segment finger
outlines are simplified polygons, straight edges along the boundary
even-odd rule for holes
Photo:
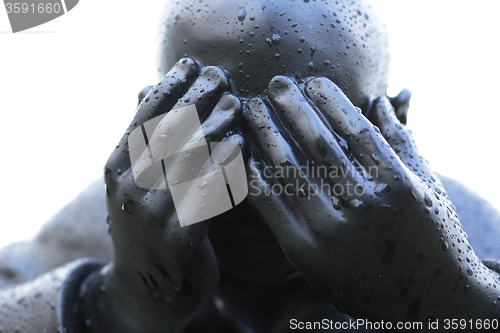
[[[349,100],[335,84],[326,78],[317,78],[310,81],[306,84],[306,94],[313,101],[332,128],[342,137],[347,141],[350,151],[359,162],[366,168],[372,167],[377,168],[381,164],[386,167],[391,167],[398,162],[395,154],[376,128],[364,116]]]
[[[269,85],[269,94],[270,100],[276,110],[277,115],[284,124],[291,136],[307,158],[313,163],[324,166],[328,169],[332,169],[343,170],[343,177],[332,182],[344,182],[349,181],[361,184],[364,180],[364,171],[360,168],[355,168],[357,162],[349,159],[343,149],[348,149],[345,141],[328,128],[324,124],[316,112],[300,93],[299,89],[291,79],[281,76],[274,77]]]
[[[244,114],[252,135],[267,165],[272,168],[267,168],[281,184],[279,191],[281,195],[289,196],[295,206],[300,207],[304,220],[311,216],[317,216],[320,210],[332,218],[341,219],[341,203],[339,197],[332,195],[332,188],[329,182],[324,179],[328,177],[328,172],[311,172],[316,169],[325,171],[321,166],[304,169],[304,158],[296,153],[289,142],[283,136],[276,123],[272,120],[270,110],[261,99],[252,99],[245,105]]]
[[[292,140],[287,140],[283,137],[284,129],[277,126],[275,122],[271,119],[271,113],[267,105],[265,105],[264,101],[258,98],[254,98],[246,103],[244,109],[244,115],[246,122],[249,126],[250,134],[258,145],[259,150],[263,152],[263,158],[268,165],[275,168],[285,166],[292,164],[297,165],[302,165],[303,159],[299,163],[297,155],[292,148],[293,143],[288,143]]]
[[[194,104],[197,110],[201,121],[205,120],[210,110],[212,110],[224,92],[225,92],[229,89],[229,85],[227,75],[224,71],[216,67],[210,66],[204,68],[199,77],[184,95],[172,108],[173,110]]]
[[[374,124],[380,128],[381,133],[405,165],[422,180],[432,188],[439,187],[438,191],[441,191],[442,186],[437,175],[433,172],[428,163],[420,154],[417,148],[414,140],[411,131],[407,129],[405,125],[401,124],[392,105],[387,97],[380,97],[374,104],[370,112],[370,118]]]
[[[153,86],[139,105],[135,116],[132,122],[132,127],[139,126],[149,120],[166,113],[172,109],[181,97],[183,97],[191,86],[199,79],[200,71],[199,65],[194,61],[188,58],[184,58],[177,62],[175,66],[161,79],[159,83]],[[129,132],[133,130],[133,128],[129,128]]]
[[[381,133],[398,155],[405,163],[414,158],[415,155],[419,155],[412,136],[411,132],[401,123],[397,117],[394,109],[387,97],[381,97],[376,100],[370,112],[370,119],[374,125],[378,127]]]
[[[115,149],[111,154],[105,166],[105,176],[107,186],[113,186],[113,179],[119,176],[130,167],[130,160],[128,154],[128,140],[130,133],[147,121],[168,111],[178,100],[197,77],[199,70],[198,65],[192,59],[182,59],[166,74],[158,85],[154,86],[138,107],[137,111],[131,124]],[[137,137],[138,145],[141,145],[145,137]]]
[[[159,163],[161,159],[174,156],[183,149],[185,144],[193,134],[197,130],[201,127],[201,123],[210,113],[222,94],[228,87],[225,73],[221,70],[215,67],[206,67],[197,80],[189,89],[185,95],[178,101],[169,113],[157,117],[149,121],[143,125],[143,131],[137,129],[136,131],[138,136],[145,132],[148,139],[137,148],[138,152],[142,151],[142,156],[134,156],[135,149],[131,154],[132,159],[140,164],[134,164],[134,173],[143,171],[152,164]],[[200,147],[202,148],[206,146],[205,141],[191,142],[191,148]],[[136,140],[135,130],[130,138]],[[230,107],[235,101],[228,101]],[[150,147],[146,149],[145,145]]]
[[[396,113],[396,116],[401,123],[406,125],[407,121],[407,115],[409,107],[410,100],[412,95],[411,91],[407,89],[403,89],[398,95],[392,98],[390,98],[390,101],[394,108]]]
[[[247,170],[249,189],[247,200],[264,222],[268,225],[278,242],[284,249],[289,248],[297,248],[305,245],[314,243],[313,239],[306,227],[300,220],[300,209],[291,202],[290,197],[277,195],[273,195],[272,188],[279,183],[273,176],[266,173],[266,163],[254,152],[248,161]]]
[[[426,173],[425,178],[429,178],[425,170],[422,170],[422,166],[426,169],[428,168],[427,161],[423,159],[419,153],[411,132],[399,121],[393,108],[387,97],[380,97],[374,104],[370,113],[370,117],[374,123],[380,129],[381,133],[405,165],[422,177]]]
[[[195,166],[190,162],[186,163],[182,160],[176,158],[175,167],[167,172],[168,185],[173,198],[181,226],[187,225],[211,218],[233,208],[245,198],[248,192],[245,173],[245,168],[241,150],[243,140],[240,135],[232,135],[219,142],[210,142],[211,154],[203,159],[198,159]],[[185,166],[178,168],[177,164]]]
[[[162,175],[161,159],[174,155],[178,152],[180,148],[200,125],[200,121],[207,117],[213,107],[228,86],[226,75],[222,70],[214,67],[207,67],[179,101],[172,107],[172,111],[149,120],[133,131],[129,138],[130,159],[134,162],[133,167],[134,177],[145,173],[148,168],[150,177],[138,177],[144,180],[137,184],[144,188],[165,188],[164,184],[156,182]],[[127,160],[123,160],[122,170],[128,167],[130,162]]]
[[[146,86],[146,87],[142,89],[138,95],[138,106],[150,91],[154,87],[152,86]]]
[[[205,139],[217,140],[225,135],[234,124],[240,112],[240,102],[235,96],[227,95],[221,98],[202,126],[196,108],[192,106],[173,110],[163,117],[157,124],[152,121],[147,122],[144,126],[145,132],[149,134],[148,148],[143,150],[141,155],[135,156],[135,147],[131,145],[131,157],[134,161],[133,167],[134,177],[138,177],[141,182],[139,186],[148,188],[153,185],[157,188],[165,188],[166,184],[164,183],[157,187],[157,178],[163,178],[162,166],[166,173],[172,177],[177,174],[180,180],[189,174],[185,170],[198,170],[197,166],[202,166],[209,157],[209,148]],[[151,178],[143,179],[147,176],[140,176],[147,173]],[[138,131],[137,135],[142,135],[142,131]],[[135,138],[135,133],[132,133],[131,138]]]
[[[202,136],[207,141],[218,141],[229,132],[235,129],[237,121],[241,115],[241,103],[239,99],[233,95],[229,94],[225,94],[220,99],[208,117],[203,123],[202,127],[193,134],[190,140],[201,140]]]

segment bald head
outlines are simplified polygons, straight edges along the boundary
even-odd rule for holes
[[[230,74],[235,86],[235,93],[242,97],[252,97],[263,94],[272,76],[294,74],[301,81],[313,76],[324,76],[335,82],[346,94],[354,104],[363,108],[373,99],[386,93],[388,75],[389,57],[386,31],[365,1],[291,0],[210,0],[169,1],[164,9],[158,42],[159,71],[162,76],[182,57],[187,56],[206,65],[218,66]]]

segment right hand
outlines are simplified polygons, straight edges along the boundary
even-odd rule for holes
[[[399,122],[387,98],[381,97],[375,104],[372,118],[381,128],[376,128],[349,100],[334,83],[325,78],[316,78],[306,82],[303,88],[289,77],[277,76],[269,83],[268,100],[252,99],[246,104],[244,114],[254,144],[249,164],[252,192],[247,198],[271,230],[292,265],[321,296],[355,318],[396,322],[447,319],[499,318],[493,302],[497,295],[498,275],[488,270],[475,255],[465,236],[452,206],[433,174],[416,149],[409,131]],[[383,135],[394,141],[389,145]]]
[[[112,329],[126,333],[134,327],[141,327],[140,331],[152,332],[179,329],[212,294],[219,280],[218,268],[213,249],[207,236],[208,220],[181,228],[169,189],[146,189],[138,186],[133,174],[129,154],[128,139],[133,130],[146,122],[171,110],[195,104],[203,126],[184,140],[183,150],[188,149],[192,138],[204,140],[241,142],[239,135],[226,136],[233,128],[240,112],[240,101],[228,93],[229,86],[228,79],[223,71],[215,67],[202,68],[191,59],[182,59],[149,93],[139,105],[135,116],[125,134],[107,162],[105,169],[108,221],[115,251],[114,260],[106,274],[105,281],[106,293],[111,294],[109,307],[116,307],[122,324]],[[150,137],[150,143],[159,138]],[[176,166],[165,165],[166,170]],[[179,125],[184,119],[177,119]]]

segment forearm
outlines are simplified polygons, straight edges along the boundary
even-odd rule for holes
[[[60,267],[33,280],[25,283],[0,290],[0,327],[7,332],[17,332],[18,330],[24,332],[59,332],[59,317],[62,307],[60,293],[61,288],[70,273],[75,269],[88,261],[84,259]]]

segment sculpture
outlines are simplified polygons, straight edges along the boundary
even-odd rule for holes
[[[466,319],[499,319],[496,306],[498,275],[485,267],[472,251],[443,185],[417,151],[409,131],[404,126],[409,97],[406,91],[390,101],[385,95],[388,59],[383,30],[365,2],[249,2],[244,6],[221,0],[207,4],[192,1],[165,9],[165,41],[160,42],[160,72],[169,71],[143,98],[131,125],[106,164],[105,174],[108,221],[115,251],[113,262],[107,265],[89,259],[49,273],[58,278],[51,280],[46,276],[13,290],[16,296],[44,300],[57,297],[54,290],[62,284],[59,301],[61,325],[69,332],[124,332],[201,331],[230,331],[236,327],[271,332],[283,329],[297,313],[284,304],[301,305],[300,322],[329,318],[339,323],[350,319],[322,300],[335,304],[340,311],[358,318],[390,322],[424,322],[460,317]],[[196,103],[206,140],[240,143],[245,155],[252,190],[246,202],[212,220],[180,228],[168,191],[140,189],[135,183],[127,150],[128,134],[146,121],[169,110]],[[340,174],[302,175],[292,171],[306,165],[308,160],[318,166],[337,167]],[[3,292],[2,301],[13,310],[25,304]],[[321,186],[328,183],[328,192],[307,194],[302,184]],[[268,195],[274,183],[291,190],[290,195]],[[31,327],[43,328],[56,319],[48,314],[43,320],[30,322]],[[264,173],[266,165],[274,172],[279,167],[291,174]],[[13,328],[25,322],[14,318],[6,321]],[[52,291],[37,297],[37,287]],[[337,183],[345,192],[331,194]],[[40,301],[37,310],[46,309],[48,305]],[[375,166],[376,174],[366,172]]]

